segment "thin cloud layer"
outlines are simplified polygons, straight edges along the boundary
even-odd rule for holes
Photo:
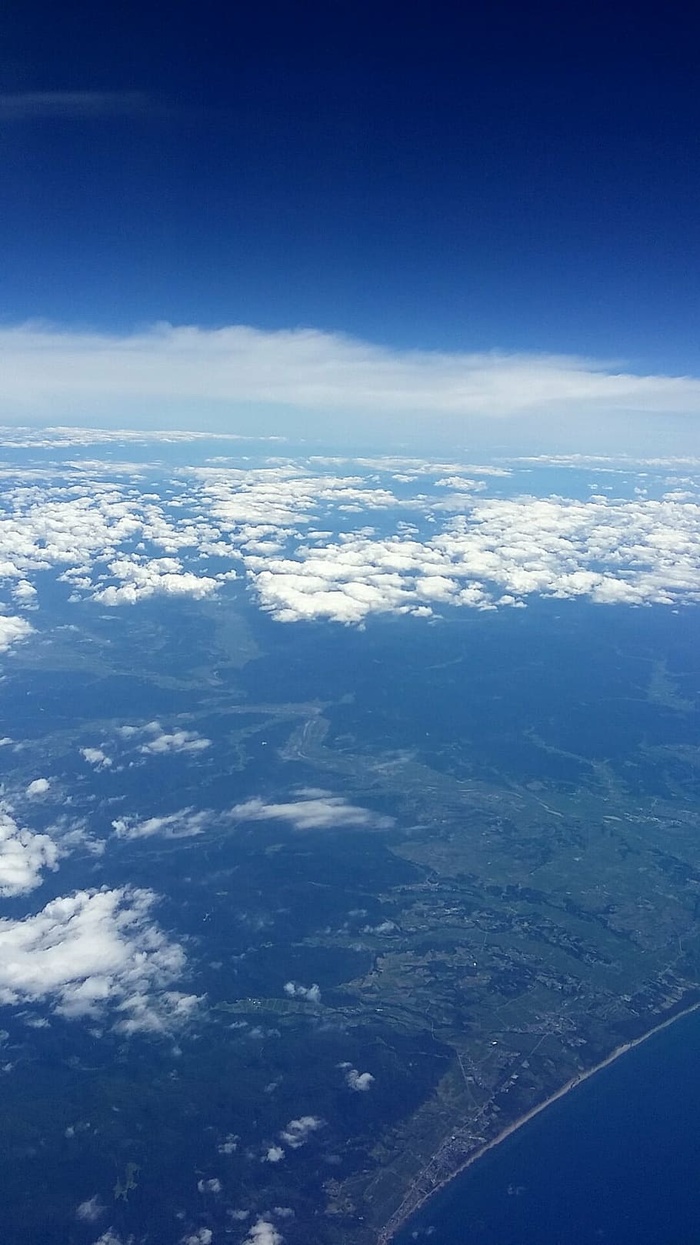
[[[145,889],[122,887],[114,889],[86,890],[53,900],[37,913],[20,920],[0,919],[0,1001],[3,1005],[44,1004],[65,1018],[101,1018],[110,1008],[116,1028],[127,1033],[139,1031],[166,1032],[189,1016],[196,1000],[170,988],[185,968],[183,949],[170,941],[153,919],[154,893]]]
[[[216,329],[160,324],[148,330],[122,335],[63,329],[38,323],[0,329],[0,367],[3,377],[0,407],[8,421],[37,420],[58,410],[76,421],[82,412],[112,413],[138,403],[141,410],[173,411],[205,403],[208,410],[245,404],[300,412],[347,412],[396,420],[404,415],[477,419],[562,411],[568,414],[619,412],[700,415],[700,382],[697,378],[634,374],[599,361],[564,356],[491,353],[454,353],[394,350],[345,336],[312,329],[264,331],[243,324]],[[5,97],[5,110],[61,108],[61,96]]]

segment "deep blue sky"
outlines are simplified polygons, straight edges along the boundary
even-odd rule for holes
[[[657,6],[653,24],[637,5],[551,6],[292,0],[253,3],[49,2],[22,0],[4,5],[0,21],[2,224],[0,315],[6,324],[37,316],[72,324],[126,328],[160,319],[205,325],[244,322],[267,328],[313,325],[399,346],[529,349],[622,357],[641,368],[698,371],[700,289],[698,39],[690,17]],[[16,95],[50,92],[139,93],[112,101],[15,100]]]

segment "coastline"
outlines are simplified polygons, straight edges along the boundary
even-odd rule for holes
[[[406,1198],[377,1236],[377,1245],[391,1245],[397,1234],[415,1214],[439,1193],[486,1154],[495,1148],[548,1108],[601,1071],[608,1067],[630,1051],[640,1046],[655,1035],[670,1027],[677,1021],[700,1010],[700,999],[692,1004],[668,1017],[640,1036],[618,1046],[603,1060],[591,1068],[576,1075],[546,1099],[507,1126],[496,1136],[473,1153],[447,1177],[436,1184],[409,1208],[404,1209]]]

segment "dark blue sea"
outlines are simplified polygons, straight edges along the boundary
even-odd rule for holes
[[[561,1099],[468,1170],[421,1211],[397,1238],[397,1245],[431,1241],[431,1245],[698,1245],[700,1241],[700,1013],[693,1013],[653,1037]]]

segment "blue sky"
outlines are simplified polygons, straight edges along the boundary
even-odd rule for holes
[[[645,20],[637,7],[503,4],[487,6],[302,0],[248,5],[181,1],[169,13],[155,3],[24,3],[6,5],[0,23],[0,141],[3,165],[0,324],[6,329],[43,319],[62,329],[131,334],[157,322],[213,328],[243,324],[265,331],[305,328],[353,337],[391,351],[438,350],[457,358],[490,351],[586,357],[632,374],[698,375],[699,299],[700,108],[693,20],[671,9]],[[25,416],[44,417],[31,394],[26,394]],[[56,414],[71,417],[65,390]],[[168,415],[165,395],[157,419]]]

